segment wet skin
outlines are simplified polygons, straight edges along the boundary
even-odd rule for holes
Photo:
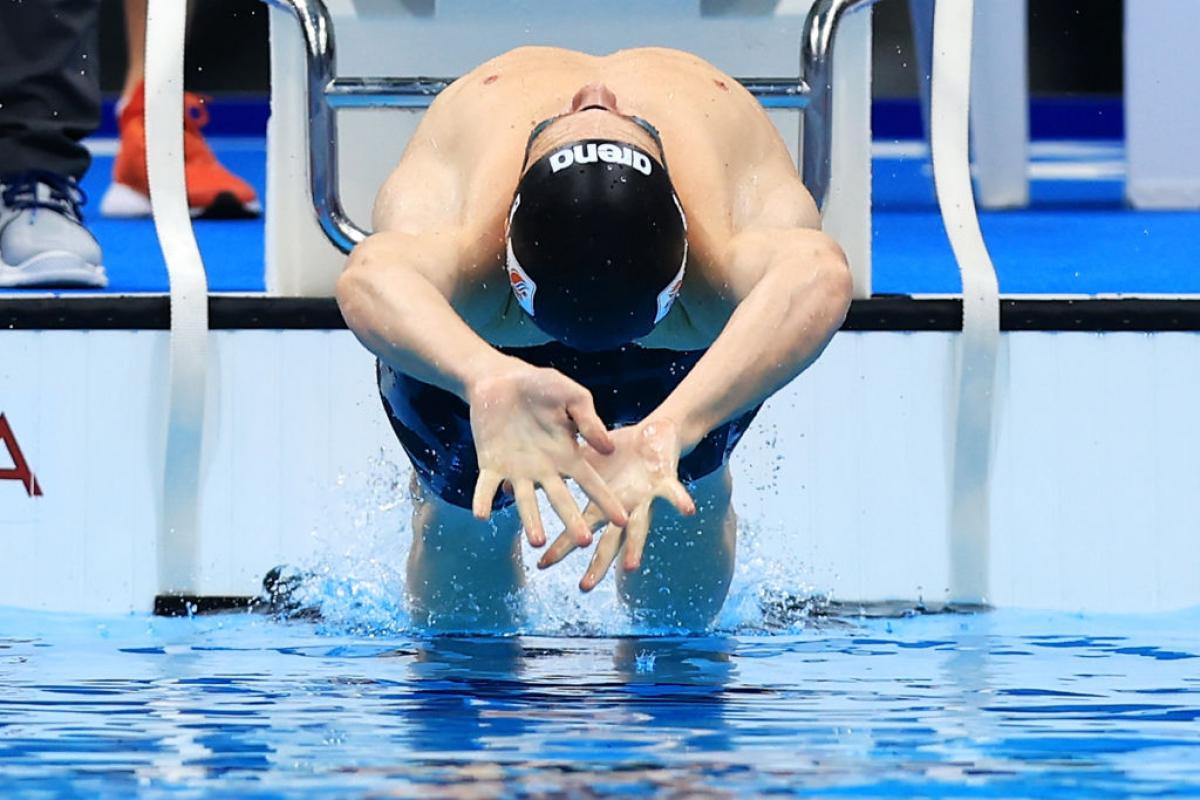
[[[722,604],[732,572],[736,527],[727,468],[685,487],[677,479],[675,465],[708,431],[763,401],[816,359],[844,317],[851,293],[848,267],[838,245],[820,231],[817,211],[774,127],[758,104],[736,81],[694,55],[666,49],[628,50],[601,57],[550,48],[521,48],[485,63],[453,84],[433,104],[376,200],[373,235],[353,252],[337,289],[343,315],[362,343],[386,364],[467,400],[481,471],[472,511],[454,507],[417,485],[409,587],[415,620],[450,628],[468,618],[504,626],[514,621],[511,598],[524,580],[517,543],[521,527],[534,547],[543,547],[552,535],[538,513],[534,490],[542,488],[566,528],[542,556],[540,566],[549,567],[602,534],[579,585],[590,591],[615,564],[624,601],[648,623],[693,628],[709,624]],[[657,144],[631,117],[637,115],[658,127],[675,188],[688,219],[688,262],[680,296],[665,319],[638,344],[652,348],[708,351],[662,405],[635,426],[610,432],[595,412],[589,391],[554,370],[533,368],[494,349],[547,343],[548,339],[514,301],[504,270],[504,226],[530,134],[538,122],[559,115],[531,144],[531,162],[565,143],[594,137],[626,142],[657,154]],[[517,509],[490,515],[490,498],[502,486],[515,494]],[[565,478],[575,479],[591,500],[582,513],[566,491]]]

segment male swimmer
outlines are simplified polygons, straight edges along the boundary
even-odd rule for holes
[[[539,568],[556,564],[604,528],[579,587],[589,592],[619,558],[618,591],[635,618],[652,625],[700,629],[715,620],[733,573],[736,529],[728,457],[762,402],[815,360],[843,321],[850,299],[851,281],[844,254],[819,228],[819,215],[778,134],[757,101],[733,79],[696,56],[667,49],[628,50],[601,57],[539,46],[502,54],[454,82],[433,103],[375,202],[373,234],[353,250],[336,290],[342,313],[359,340],[378,358],[379,388],[396,435],[413,463],[414,537],[407,572],[413,620],[439,629],[513,624],[513,599],[523,580],[519,527],[536,549],[548,542],[534,492],[539,486],[566,528],[540,557]],[[581,512],[563,479],[571,478],[591,500]]]

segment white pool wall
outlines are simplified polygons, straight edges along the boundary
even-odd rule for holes
[[[1200,605],[1200,375],[1200,333],[1004,333],[993,480],[989,600],[996,606],[1081,611],[1155,611]],[[735,454],[736,501],[744,522],[771,538],[758,544],[800,561],[800,578],[844,601],[946,600],[950,367],[956,333],[842,332],[813,367],[770,401]],[[3,410],[45,494],[31,498],[17,481],[0,481],[0,605],[93,612],[148,610],[153,600],[164,428],[165,332],[11,331],[4,336],[0,375]],[[299,563],[338,534],[339,518],[357,499],[352,490],[384,462],[405,463],[375,392],[373,361],[347,331],[213,331],[196,592],[213,595],[254,595],[264,571],[279,563]]]

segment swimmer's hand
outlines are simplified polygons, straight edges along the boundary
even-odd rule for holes
[[[623,569],[631,572],[640,566],[645,543],[652,520],[652,503],[657,497],[666,500],[685,516],[696,514],[695,503],[677,476],[682,446],[678,426],[666,419],[647,419],[641,423],[613,431],[610,435],[615,447],[611,454],[589,448],[586,453],[587,459],[630,512],[626,526],[612,519],[598,542],[589,566],[580,583],[580,589],[585,592],[592,590],[603,578],[619,553],[623,550]],[[537,566],[544,569],[560,561],[579,545],[578,539],[565,530],[543,555]],[[603,511],[592,502],[584,511],[585,523],[593,530],[604,522]]]
[[[467,388],[471,424],[480,468],[472,505],[474,516],[483,521],[490,516],[494,495],[503,482],[512,489],[523,528],[531,545],[539,548],[547,542],[534,490],[540,485],[573,540],[581,547],[591,543],[592,535],[563,479],[569,476],[583,489],[601,516],[621,525],[627,522],[625,509],[610,488],[584,456],[584,452],[611,453],[614,448],[609,433],[596,413],[590,391],[553,369],[535,367],[513,358],[508,369],[493,371]],[[586,446],[578,442],[576,434],[583,436]]]

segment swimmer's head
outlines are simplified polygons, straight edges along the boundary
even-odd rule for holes
[[[594,119],[589,121],[577,112],[536,126],[527,147],[526,165],[511,207],[507,232],[507,266],[513,292],[518,302],[544,332],[571,347],[582,350],[612,349],[646,335],[667,313],[679,292],[687,256],[686,221],[668,174],[658,132],[646,121],[604,109],[581,109]]]
[[[560,113],[543,120],[534,126],[527,142],[524,165],[528,166],[563,144],[590,139],[603,139],[625,142],[639,147],[648,152],[661,154],[662,144],[656,128],[634,114],[624,112],[618,105],[616,95],[602,83],[593,83],[582,87]]]

